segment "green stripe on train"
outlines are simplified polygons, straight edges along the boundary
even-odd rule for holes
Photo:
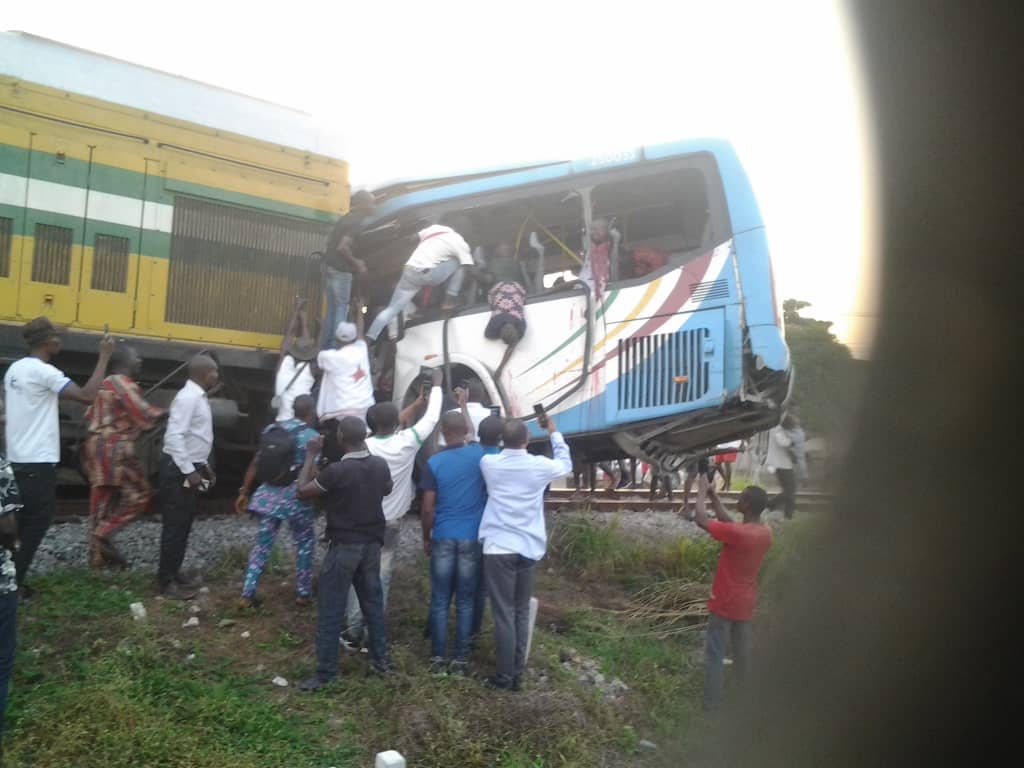
[[[88,220],[83,234],[82,217],[0,204],[0,217],[12,219],[12,235],[34,237],[36,224],[64,227],[73,231],[73,245],[94,245],[96,234],[102,234],[128,238],[131,244],[130,251],[145,256],[160,258],[168,258],[170,251],[171,234],[153,230],[142,230],[141,245],[139,228],[95,220]]]
[[[82,188],[89,187],[96,191],[142,199],[144,186],[146,201],[173,204],[174,196],[179,193],[298,218],[323,222],[333,222],[338,216],[325,211],[172,178],[168,179],[161,174],[150,176],[147,180],[146,174],[115,167],[98,162],[89,167],[89,162],[68,157],[59,163],[55,154],[29,150],[0,143],[0,173],[6,173],[24,178],[31,172],[32,178]]]

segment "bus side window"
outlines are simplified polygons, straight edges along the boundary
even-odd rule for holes
[[[687,255],[704,246],[709,238],[710,224],[707,188],[703,172],[695,168],[683,168],[652,175],[598,185],[592,192],[594,214],[611,220],[613,229],[621,233],[617,260],[611,264],[611,282],[640,277],[658,270],[669,263],[678,264],[685,260]]]

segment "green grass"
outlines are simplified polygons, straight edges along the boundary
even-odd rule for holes
[[[694,538],[682,536],[655,543],[634,538],[621,533],[621,518],[615,517],[606,525],[597,524],[583,517],[561,518],[551,532],[549,549],[551,554],[563,567],[578,573],[586,572],[600,574],[604,578],[610,575],[618,576],[628,587],[635,588],[660,579],[686,579],[705,582],[713,572],[721,546],[710,537]]]

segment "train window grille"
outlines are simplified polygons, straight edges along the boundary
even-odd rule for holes
[[[619,411],[652,408],[697,401],[707,394],[710,378],[710,364],[704,354],[705,344],[710,335],[709,328],[698,328],[674,333],[659,334],[618,341],[619,384],[618,405]]]
[[[91,282],[91,289],[125,293],[127,288],[130,242],[128,238],[102,234],[97,234],[94,241],[93,258],[93,268]]]
[[[0,217],[0,277],[6,278],[10,276],[12,244],[13,240],[13,219],[4,217]]]
[[[73,241],[73,229],[45,224],[35,224],[31,280],[35,282],[64,285],[70,285],[71,253]]]
[[[310,254],[323,249],[331,225],[184,196],[176,196],[174,207],[165,318],[169,322],[259,333],[281,333],[293,308],[292,296],[304,296],[315,302],[320,290],[319,265]]]

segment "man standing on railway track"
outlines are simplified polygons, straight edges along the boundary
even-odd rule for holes
[[[720,707],[724,685],[724,661],[728,644],[731,638],[734,674],[740,686],[745,683],[749,671],[752,641],[751,623],[757,599],[756,582],[761,563],[772,542],[771,529],[760,521],[761,514],[767,505],[767,493],[759,486],[749,486],[741,493],[736,508],[743,516],[743,523],[735,523],[724,509],[705,472],[699,476],[695,513],[696,524],[723,544],[715,574],[708,606],[710,615],[705,644],[705,682],[703,706],[706,712],[714,712]],[[717,519],[708,519],[705,504],[710,497]]]
[[[144,510],[152,495],[146,468],[136,454],[135,445],[142,432],[153,428],[163,414],[163,410],[147,403],[135,379],[141,367],[141,360],[133,347],[121,345],[111,357],[111,375],[104,379],[95,400],[86,413],[88,436],[84,445],[84,462],[90,484],[90,537],[89,552],[90,566],[98,568],[109,565],[126,567],[128,562],[111,541],[112,535],[133,520]]]
[[[212,414],[206,394],[219,382],[218,364],[208,355],[196,355],[189,364],[188,379],[171,404],[160,465],[160,486],[159,493],[162,522],[158,583],[161,594],[169,598],[185,600],[193,598],[198,585],[180,572],[198,502],[198,493],[203,486],[208,487],[216,481],[208,462],[213,442]]]
[[[504,447],[499,455],[485,455],[479,464],[489,493],[479,530],[479,538],[483,544],[484,571],[495,621],[496,675],[487,682],[490,687],[507,690],[519,690],[529,634],[529,607],[532,590],[534,568],[546,551],[547,538],[544,511],[544,491],[551,482],[572,472],[573,466],[569,447],[555,426],[554,419],[548,416],[546,422],[555,458],[529,454],[526,449],[529,437],[528,430],[522,421],[510,420],[505,423],[502,435]]]
[[[24,584],[34,556],[48,529],[56,506],[57,466],[60,461],[60,435],[58,399],[74,400],[88,405],[92,403],[106,374],[107,366],[116,343],[108,334],[100,341],[97,361],[89,381],[81,389],[49,361],[61,351],[60,335],[47,317],[39,317],[25,324],[21,332],[29,349],[29,355],[11,364],[4,377],[6,412],[6,451],[23,498],[23,506],[16,514],[20,536],[20,547],[14,558],[22,598],[31,597],[31,590]]]

